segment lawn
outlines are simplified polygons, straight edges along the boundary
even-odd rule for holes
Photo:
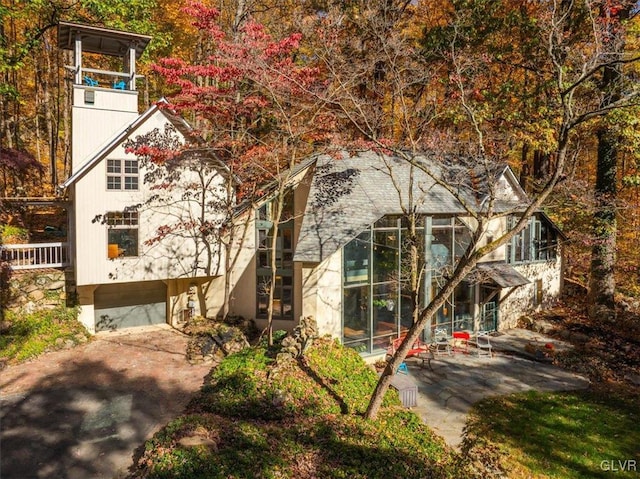
[[[610,391],[599,393],[594,391],[547,393],[530,392],[485,400],[475,405],[470,416],[468,426],[472,454],[482,456],[487,460],[500,464],[500,469],[508,471],[508,477],[580,479],[584,478],[637,478],[640,474],[640,412],[637,395]]]

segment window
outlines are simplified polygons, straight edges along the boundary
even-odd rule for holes
[[[410,284],[407,261],[409,253],[406,249],[409,234],[402,218],[398,216],[385,216],[357,236],[343,247],[343,277],[342,281],[343,293],[343,344],[363,354],[385,350],[391,339],[396,337],[412,325],[413,299],[408,289]],[[424,220],[419,217],[417,230],[418,240],[418,255],[424,259]]]
[[[107,190],[118,191],[134,191],[138,190],[139,184],[139,177],[138,160],[121,159],[107,159]]]
[[[272,255],[271,249],[273,236],[272,204],[266,203],[256,210],[256,232],[257,250],[256,255],[257,309],[256,313],[258,318],[264,318],[268,316],[269,295],[273,287],[273,300],[272,305],[273,319],[293,320],[293,245],[293,208],[291,195],[287,195],[282,214],[283,222],[278,225],[275,254],[276,274],[272,281],[271,263]]]
[[[541,279],[537,279],[534,284],[534,296],[533,301],[535,306],[541,305],[543,301],[544,292],[543,285],[543,280]]]
[[[546,218],[536,215],[531,218],[525,228],[518,234],[514,236],[506,248],[506,259],[508,263],[520,263],[555,260],[557,256],[557,235],[555,230]],[[519,218],[510,218],[508,222],[509,229],[514,227]]]
[[[122,212],[108,212],[105,216],[105,223],[108,227],[107,234],[108,252],[108,258],[112,259],[120,257],[129,257],[138,256],[138,230],[139,220],[137,211],[124,211]]]
[[[422,277],[418,298],[412,295],[410,278],[411,238],[407,223],[403,217],[388,215],[375,222],[343,247],[342,310],[342,340],[344,345],[362,353],[374,353],[386,349],[390,340],[407,330],[413,323],[414,301],[423,306],[439,291],[443,280],[464,253],[471,240],[469,228],[460,218],[421,216],[417,219],[415,245],[417,252],[418,267]],[[475,299],[473,283],[463,282],[456,289],[449,300],[432,319],[432,324],[450,331],[472,329]]]

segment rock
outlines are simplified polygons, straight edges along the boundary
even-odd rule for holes
[[[22,293],[28,294],[39,289],[39,287],[34,284],[28,284],[26,285],[25,285],[22,291],[24,292]]]
[[[571,341],[579,343],[588,343],[591,338],[587,335],[583,333],[577,332],[571,332],[570,337]]]
[[[237,328],[218,323],[212,325],[207,328],[200,328],[194,335],[187,346],[187,360],[193,364],[221,361],[225,355],[236,353],[246,348],[250,345],[242,332]]]
[[[33,313],[36,309],[36,306],[34,302],[30,301],[29,301],[24,305],[23,310],[25,314],[29,314]]]
[[[217,445],[215,441],[209,438],[198,435],[194,435],[192,436],[186,436],[178,440],[178,445],[179,445],[185,448],[188,448],[200,446],[205,446],[213,450],[217,450]]]
[[[625,380],[626,380],[636,386],[640,386],[640,374],[634,373],[629,373],[624,376]]]
[[[287,400],[287,395],[282,391],[278,389],[274,393],[274,395],[272,401],[273,406],[277,408],[281,408],[286,404]]]
[[[8,332],[11,328],[13,323],[10,321],[1,321],[0,324],[0,334],[3,334]]]
[[[42,291],[38,289],[33,291],[29,294],[29,299],[35,302],[41,301],[45,296],[43,291]]]
[[[544,334],[548,334],[554,330],[555,326],[548,321],[546,320],[538,320],[533,323],[532,328],[535,332],[538,332]]]
[[[316,320],[311,316],[300,318],[300,322],[293,330],[293,331],[282,340],[281,354],[287,354],[294,358],[298,358],[303,356],[308,348],[312,343],[314,339],[318,337]]]
[[[56,290],[63,289],[65,285],[65,282],[63,281],[56,281],[44,286],[46,290]]]

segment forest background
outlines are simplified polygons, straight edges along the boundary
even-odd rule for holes
[[[553,169],[553,106],[543,69],[544,45],[539,42],[536,28],[550,2],[526,0],[374,1],[342,1],[219,0],[204,3],[219,10],[218,24],[222,30],[233,36],[248,19],[261,23],[273,38],[286,38],[296,32],[302,33],[295,64],[315,68],[320,78],[330,82],[334,73],[318,60],[325,40],[319,35],[318,22],[329,21],[339,25],[342,47],[334,51],[333,66],[352,70],[357,80],[351,83],[350,97],[371,122],[366,126],[380,137],[401,143],[406,130],[394,114],[399,108],[393,83],[397,79],[381,53],[401,36],[405,55],[407,70],[417,55],[427,74],[414,76],[406,88],[416,113],[414,120],[431,133],[420,138],[425,149],[437,145],[446,153],[469,149],[479,125],[491,152],[505,157],[527,190],[535,191]],[[57,48],[57,25],[60,20],[83,23],[150,35],[153,39],[138,66],[144,77],[139,83],[141,110],[176,90],[151,68],[163,58],[172,56],[193,64],[205,61],[214,47],[212,40],[193,24],[183,9],[191,4],[186,0],[33,0],[29,1],[1,0],[0,9],[0,197],[53,196],[70,171],[70,107],[71,75],[63,66],[71,64],[70,52]],[[640,296],[640,133],[638,107],[631,101],[630,106],[584,123],[572,137],[570,164],[545,209],[567,236],[567,279],[587,288],[593,263],[591,254],[604,242],[596,218],[613,214],[606,231],[615,235],[609,254],[615,267],[610,269],[615,291],[626,296]],[[595,14],[594,22],[611,21],[610,37],[622,60],[614,62],[594,79],[602,91],[615,84],[602,98],[638,89],[638,39],[637,2],[611,1],[584,2],[583,15]],[[321,140],[331,142],[369,140],[346,116],[332,115],[333,130]],[[571,34],[576,46],[588,33],[588,22],[577,14]],[[0,224],[19,220],[3,203]],[[603,139],[606,135],[609,147],[607,170],[602,172]],[[470,109],[479,121],[473,125],[463,119]],[[187,120],[198,127],[198,116],[184,112]],[[455,59],[450,55],[454,37],[457,49]],[[575,2],[556,1],[559,9]],[[620,38],[619,24],[624,26],[624,38]],[[323,147],[316,137],[312,147]]]

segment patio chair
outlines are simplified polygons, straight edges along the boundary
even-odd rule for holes
[[[478,357],[492,357],[492,347],[491,345],[488,331],[478,331],[476,335],[476,353]]]
[[[451,347],[447,333],[446,329],[434,329],[434,338],[433,343],[434,355],[438,356],[443,355],[452,355]]]
[[[459,353],[468,354],[468,343],[470,339],[470,335],[469,332],[463,331],[455,331],[453,334],[453,353]]]
[[[99,82],[96,80],[90,77],[85,75],[84,78],[83,78],[86,85],[91,87],[95,87],[99,86]]]
[[[126,88],[126,82],[124,81],[117,81],[119,82],[114,82],[113,87],[113,89],[121,90],[125,90]]]

